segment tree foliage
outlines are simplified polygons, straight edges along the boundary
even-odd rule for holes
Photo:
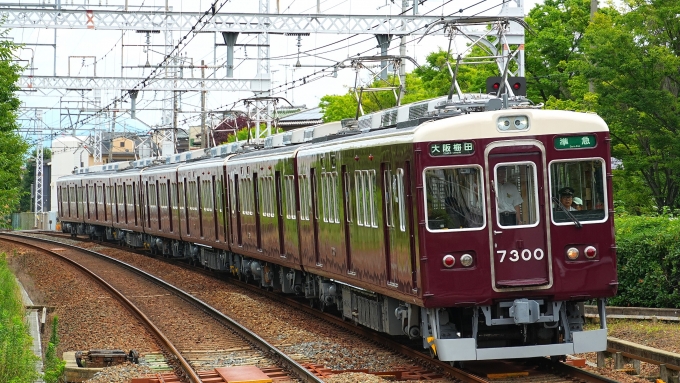
[[[588,63],[585,67],[585,75],[593,80],[597,97],[597,111],[609,125],[612,137],[612,155],[622,160],[624,171],[639,175],[647,186],[658,210],[668,207],[677,208],[680,201],[680,120],[678,94],[680,86],[680,26],[677,22],[677,16],[680,12],[680,3],[670,0],[634,0],[628,2],[629,10],[623,13],[613,12],[597,14],[587,31],[583,47]]]
[[[0,382],[33,383],[38,377],[35,364],[38,358],[31,350],[32,342],[25,319],[25,310],[21,298],[20,292],[14,276],[8,266],[5,254],[0,255]]]
[[[654,217],[648,216],[641,217],[626,215],[616,216],[616,225],[618,276],[619,286],[617,295],[609,300],[609,304],[616,306],[630,306],[675,308],[680,307],[680,220],[674,219],[667,215]]]
[[[57,349],[59,344],[58,329],[58,317],[54,316],[52,321],[52,325],[50,338],[45,356],[44,374],[43,378],[46,383],[59,383],[64,373],[66,362],[57,356]]]
[[[450,62],[452,69],[456,64],[456,59],[443,50],[439,50],[428,55],[425,64],[412,72],[406,74],[404,95],[401,104],[405,104],[437,97],[448,94],[451,87],[451,81],[452,77],[446,63]],[[357,113],[357,98],[352,90],[342,95],[327,95],[321,98],[320,106],[324,114],[324,122],[337,121],[346,118],[354,118]],[[495,65],[472,66],[460,65],[457,78],[459,85],[464,92],[485,92],[486,78],[496,73]],[[364,91],[362,95],[362,105],[364,113],[369,113],[396,106],[396,99],[394,91],[369,92]],[[365,88],[376,88],[399,85],[398,78],[394,76],[390,76],[387,80],[377,79]],[[471,55],[480,55],[478,48],[473,48]],[[466,61],[463,57],[461,61]]]
[[[237,130],[247,127],[249,122],[249,118],[246,113],[239,111],[228,111],[223,114],[223,120],[215,129],[211,131],[212,139],[217,146],[229,142],[233,142],[233,136]]]
[[[0,186],[0,216],[5,216],[16,209],[19,204],[21,192],[21,181],[20,177],[24,156],[28,148],[27,143],[17,134],[17,115],[20,103],[15,93],[18,89],[16,84],[22,68],[13,61],[13,52],[19,47],[10,41],[1,39],[7,36],[8,30],[3,30],[0,34]],[[6,220],[0,220],[0,226],[8,226]]]

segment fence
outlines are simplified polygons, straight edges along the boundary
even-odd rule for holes
[[[56,230],[57,212],[49,212],[37,214],[30,212],[26,212],[22,213],[12,213],[12,228],[15,230]]]

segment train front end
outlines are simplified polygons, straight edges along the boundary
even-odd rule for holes
[[[433,349],[441,360],[456,361],[553,356],[605,350],[606,343],[605,299],[616,294],[617,283],[611,192],[611,167],[609,134],[605,122],[594,114],[528,109],[507,109],[446,118],[422,124],[414,134],[416,160],[419,176],[416,182],[418,196],[419,242],[424,307],[421,317],[425,346]],[[584,302],[597,303],[600,315],[599,329],[585,331]]]

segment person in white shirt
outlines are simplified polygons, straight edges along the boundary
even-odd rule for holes
[[[516,185],[508,181],[505,172],[506,167],[497,167],[497,206],[500,224],[503,226],[511,226],[519,224],[522,224],[520,213],[520,205],[524,202]]]

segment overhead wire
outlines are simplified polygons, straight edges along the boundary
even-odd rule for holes
[[[270,94],[279,94],[298,87],[327,76],[328,74],[321,75],[311,79],[308,78],[322,73],[329,69],[334,69],[338,64],[335,64],[314,72],[310,75],[301,77],[296,80],[292,80],[292,85],[284,89],[274,92],[276,89],[285,87],[291,84],[287,82],[281,85],[269,89]],[[504,4],[511,0],[502,0],[501,3],[478,12],[473,15],[466,17],[471,18],[485,12],[495,8]],[[485,2],[489,0],[480,0],[479,2],[450,14],[446,17],[456,14]],[[454,0],[449,0],[441,5],[429,11],[429,13],[453,1]],[[360,56],[369,51],[376,48],[372,47],[357,54],[356,56]],[[419,39],[415,38],[405,43],[407,44]],[[396,45],[395,47],[389,48],[388,51],[399,48]],[[414,32],[427,27],[426,25],[414,31]],[[296,85],[294,84],[301,81],[302,85]],[[436,30],[438,31],[445,28],[445,26]],[[392,40],[396,39],[398,37],[393,37]]]
[[[165,55],[163,60],[157,65],[145,79],[138,82],[130,91],[138,91],[143,89],[147,86],[147,82],[150,82],[156,78],[158,71],[168,65],[170,60],[175,53],[180,53],[195,37],[205,26],[211,18],[212,19],[230,0],[224,0],[218,8],[216,7],[220,0],[215,0],[207,11],[199,17],[196,23],[192,26],[190,31],[183,36],[169,53]],[[73,124],[68,128],[61,130],[70,130],[75,129],[78,125],[82,126],[98,115],[107,111],[118,102],[122,102],[129,96],[130,92],[115,99],[107,105],[88,117]],[[193,35],[189,41],[185,43],[185,41],[192,33]],[[203,21],[205,16],[209,16],[207,21]],[[201,23],[203,24],[196,30]]]

